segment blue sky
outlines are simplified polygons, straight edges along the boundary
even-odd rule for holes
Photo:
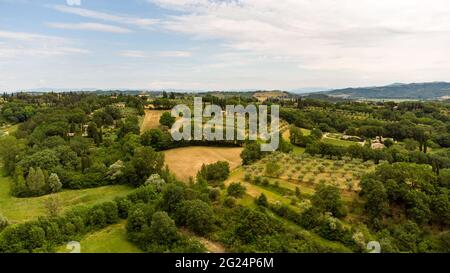
[[[444,0],[357,0],[221,0],[0,0],[0,91],[8,91],[49,87],[58,88],[94,88],[105,89],[116,88],[209,90],[331,88],[390,84],[396,82],[450,81],[450,5]]]

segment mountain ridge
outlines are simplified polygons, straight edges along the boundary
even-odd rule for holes
[[[450,95],[450,82],[425,82],[421,83],[410,83],[406,84],[402,83],[396,83],[384,86],[347,88],[328,91],[314,92],[317,94],[324,94],[333,97],[337,97],[351,99],[422,99],[426,100],[443,99],[447,99]]]

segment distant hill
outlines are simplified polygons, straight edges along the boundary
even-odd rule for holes
[[[416,83],[406,84],[396,83],[391,85],[378,87],[347,88],[329,91],[319,92],[319,94],[324,94],[333,97],[352,99],[409,99],[432,100],[438,99],[442,100],[450,98],[450,83],[446,82],[432,82],[428,83]]]

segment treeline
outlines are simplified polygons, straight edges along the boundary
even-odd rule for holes
[[[239,147],[243,145],[246,141],[232,140],[219,140],[209,141],[204,138],[201,140],[187,140],[175,141],[168,130],[154,129],[145,132],[140,136],[142,145],[153,147],[156,150],[160,151],[183,147],[194,146],[204,146],[227,147]]]

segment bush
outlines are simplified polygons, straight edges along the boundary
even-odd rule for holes
[[[200,235],[204,235],[208,233],[212,230],[214,219],[214,214],[212,209],[209,205],[204,202],[200,200],[191,200],[183,202],[177,212],[177,222],[182,225],[186,225],[189,229]]]
[[[236,202],[237,203],[235,198],[233,197],[227,197],[224,201],[224,206],[230,208],[232,208],[236,206]]]
[[[1,231],[6,228],[9,224],[8,220],[7,219],[7,218],[0,214],[0,231]]]
[[[117,203],[118,212],[118,216],[122,219],[127,219],[130,210],[133,205],[133,204],[128,198],[124,198],[116,198],[115,201],[116,205]]]
[[[216,188],[214,188],[209,191],[209,199],[214,202],[219,200],[220,198],[220,190]]]
[[[230,171],[230,167],[228,162],[223,161],[219,161],[219,162],[207,165],[203,165],[201,169],[198,173],[197,175],[197,179],[204,179],[210,183],[219,183],[224,181],[229,177]]]
[[[262,194],[257,198],[255,199],[255,203],[259,206],[264,207],[268,207],[269,205],[267,198],[264,194]]]
[[[325,183],[320,183],[317,187],[315,193],[312,198],[312,202],[315,208],[322,212],[330,212],[336,217],[340,218],[346,216],[346,210],[342,201],[340,193],[338,188],[334,186],[330,186],[323,184]]]
[[[228,195],[237,198],[241,198],[245,195],[246,189],[245,187],[240,184],[242,183],[231,183],[228,188],[227,191]]]

